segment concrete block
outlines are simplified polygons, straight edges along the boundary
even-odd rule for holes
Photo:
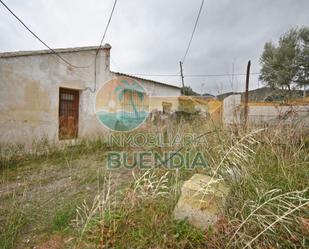
[[[198,228],[202,229],[206,229],[210,226],[216,223],[220,214],[225,204],[225,200],[229,189],[225,186],[223,181],[217,179],[213,179],[209,176],[201,174],[195,174],[187,181],[183,185],[181,191],[181,195],[175,208],[174,213],[175,219],[180,220],[187,219],[189,223]]]

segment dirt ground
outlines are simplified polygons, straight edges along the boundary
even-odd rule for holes
[[[15,168],[3,169],[0,176],[0,228],[0,232],[5,235],[0,238],[10,240],[12,236],[16,237],[13,248],[54,248],[52,249],[62,248],[67,240],[65,232],[61,231],[61,236],[57,234],[57,224],[56,215],[62,212],[73,210],[85,200],[91,199],[98,192],[98,184],[106,175],[105,164],[104,157],[101,154],[83,155],[76,159],[66,158],[63,160],[50,160],[52,159],[25,162]],[[111,189],[113,190],[130,178],[132,172],[126,171],[111,171]],[[60,214],[60,224],[62,218]]]

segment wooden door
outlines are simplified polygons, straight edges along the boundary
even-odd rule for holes
[[[79,91],[77,90],[70,89],[64,88],[60,88],[59,93],[59,139],[69,139],[76,138],[78,134],[78,130],[79,98]]]

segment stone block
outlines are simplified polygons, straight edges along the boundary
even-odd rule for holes
[[[188,181],[184,182],[181,191],[181,195],[175,208],[174,213],[175,219],[180,220],[187,219],[190,224],[198,228],[202,229],[206,229],[210,226],[216,223],[218,216],[222,213],[222,209],[225,204],[225,200],[228,192],[228,188],[224,184],[223,180],[213,179],[209,176],[201,174],[194,174]]]

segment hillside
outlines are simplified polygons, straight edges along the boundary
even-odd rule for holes
[[[274,89],[267,87],[257,88],[259,89],[250,90],[249,93],[249,101],[280,101],[285,99],[286,98],[293,99],[297,98],[301,98],[303,95],[303,91],[301,90],[293,90],[291,91],[279,89]],[[243,92],[227,92],[229,93],[224,93],[216,96],[220,100],[221,100],[233,94],[241,94],[242,96],[242,101],[244,98],[245,93]],[[309,92],[309,91],[307,91],[306,96],[308,96]]]

